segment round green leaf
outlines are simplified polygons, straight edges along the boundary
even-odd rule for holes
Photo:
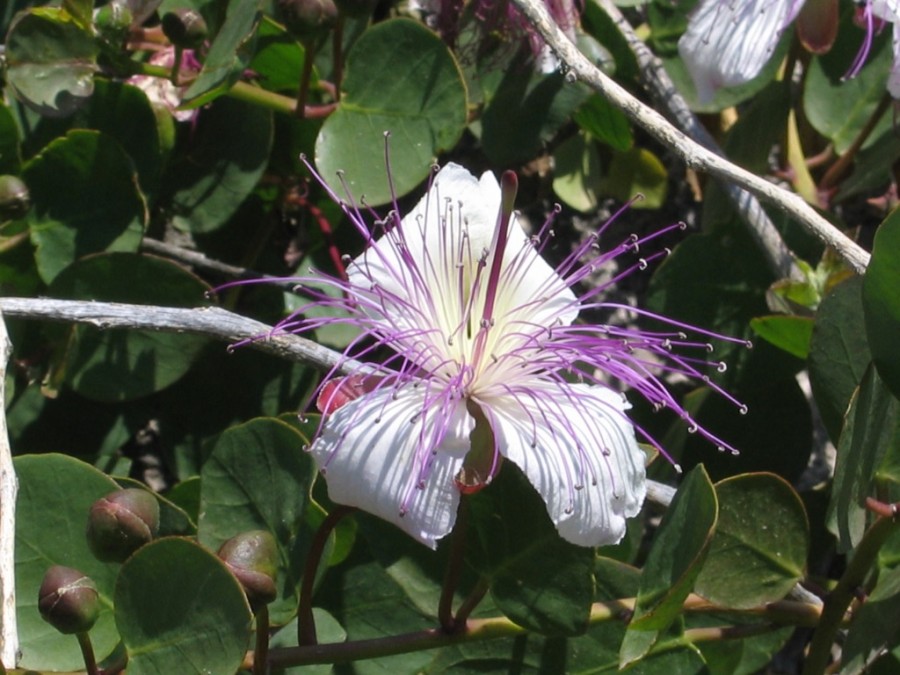
[[[133,400],[165,388],[184,376],[208,340],[200,336],[158,332],[130,331],[103,331],[91,326],[74,327],[75,338],[66,357],[66,382],[77,392],[91,399],[108,402]],[[56,278],[50,288],[50,294],[56,297],[178,307],[205,304],[204,295],[210,287],[175,263],[151,256],[112,252],[85,258],[70,266]]]
[[[299,587],[311,534],[304,529],[304,514],[308,504],[311,485],[316,473],[312,460],[302,449],[307,440],[292,426],[273,418],[259,418],[226,430],[217,440],[202,470],[199,541],[215,551],[228,539],[245,531],[259,529],[267,530],[275,536],[279,555],[277,578],[279,597],[270,607],[270,616],[273,623],[287,623],[296,611]]]
[[[12,23],[6,42],[7,77],[19,99],[43,115],[62,116],[70,114],[86,101],[93,91],[93,75],[96,70],[98,49],[90,31],[79,25],[67,11],[50,8],[39,8],[22,13]]]
[[[396,19],[375,24],[359,38],[348,54],[340,106],[325,122],[317,139],[315,156],[319,172],[338,194],[344,195],[344,188],[336,177],[338,170],[343,172],[350,190],[357,200],[364,196],[368,204],[379,205],[392,201],[391,181],[398,196],[408,193],[424,179],[438,154],[453,147],[461,135],[466,121],[466,90],[459,67],[446,45],[432,32],[416,21]],[[391,177],[389,182],[384,160],[385,148],[384,132],[391,132],[393,140],[389,141]]]
[[[695,592],[719,605],[736,608],[750,608],[783,598],[803,575],[809,544],[809,530],[805,510],[799,497],[787,482],[773,474],[742,474],[717,483],[716,492],[719,502],[719,517],[709,553],[695,585]]]
[[[186,539],[164,538],[143,547],[122,566],[115,589],[115,620],[127,652],[129,675],[158,675],[162,673],[177,673],[181,675],[234,675],[242,661],[250,639],[251,614],[242,588],[223,563],[212,553]]]
[[[97,131],[75,130],[54,141],[23,167],[23,178],[30,188],[33,205],[28,217],[38,270],[45,282],[49,283],[67,266],[80,257],[100,251],[137,251],[146,219],[145,203],[136,186],[137,178],[131,160],[111,137]]]
[[[865,318],[866,333],[874,362],[882,379],[894,396],[900,398],[900,353],[897,349],[897,338],[900,333],[900,266],[900,209],[895,209],[879,227],[876,233],[871,261],[866,271],[863,286],[863,307]]]
[[[125,83],[98,78],[95,82],[95,91],[88,105],[73,116],[73,127],[98,130],[114,138],[133,162],[143,192],[153,192],[157,185],[163,161],[157,117],[146,94],[138,87]]]
[[[258,106],[228,98],[222,98],[201,112],[190,149],[182,160],[169,171],[173,193],[173,223],[181,229],[194,232],[208,232],[223,226],[256,186],[267,164],[273,141],[273,126],[272,113]]]
[[[93,579],[100,593],[101,611],[98,620],[89,633],[98,658],[104,658],[111,653],[118,641],[112,613],[112,597],[118,566],[99,562],[90,552],[84,535],[88,512],[93,502],[119,488],[114,481],[89,465],[68,456],[57,454],[27,455],[15,458],[14,465],[19,482],[16,522],[15,565],[18,628],[22,655],[18,666],[39,670],[68,671],[84,667],[78,643],[70,635],[61,635],[40,617],[37,606],[39,588],[44,574],[49,567],[58,564],[78,569]]]

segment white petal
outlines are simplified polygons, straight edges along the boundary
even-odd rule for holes
[[[871,0],[870,7],[873,15],[878,18],[888,21],[894,22],[900,20],[900,0]]]
[[[451,402],[444,409],[433,405],[425,415],[421,415],[428,387],[424,384],[417,388],[409,386],[397,392],[389,387],[367,394],[343,406],[329,416],[324,429],[313,444],[310,450],[319,468],[324,470],[329,496],[336,503],[357,507],[391,522],[424,544],[435,548],[438,540],[450,532],[455,521],[460,496],[454,480],[461,467],[470,445],[468,436],[475,423],[466,411],[464,402]],[[429,450],[438,439],[434,455]],[[435,438],[443,430],[443,438]]]
[[[893,25],[893,61],[887,87],[890,94],[894,99],[900,99],[900,17]]]
[[[413,355],[428,354],[428,359],[413,356],[421,367],[429,371],[446,362],[471,362],[470,344],[459,338],[464,333],[472,336],[483,318],[484,301],[493,260],[493,249],[502,193],[495,177],[487,172],[479,180],[459,165],[447,164],[436,176],[429,191],[403,221],[375,242],[347,268],[356,296],[369,304],[363,308],[369,317],[383,324],[386,332],[401,337],[394,347]],[[578,314],[577,299],[555,270],[543,260],[514,217],[510,225],[498,282],[495,287],[495,309],[491,317],[496,323],[513,323],[512,331],[519,334],[530,331],[534,335],[555,324],[570,324]],[[502,325],[491,331],[495,337],[504,334]],[[515,343],[502,345],[507,351],[516,348]],[[485,263],[479,273],[479,260],[486,258]],[[422,349],[421,342],[428,341],[431,347]],[[447,348],[455,340],[455,348]]]
[[[626,518],[637,515],[646,494],[644,455],[637,445],[633,428],[622,412],[629,407],[620,395],[605,388],[580,384],[558,387],[547,383],[545,392],[542,386],[533,391],[534,396],[507,397],[482,404],[497,433],[500,451],[520,468],[545,501],[549,514],[563,539],[582,546],[594,546],[617,543],[625,533]]]
[[[743,84],[757,76],[771,56],[783,32],[802,7],[803,0],[702,0],[691,16],[687,31],[679,40],[678,49],[695,83],[699,99],[704,102],[710,100],[718,88]]]

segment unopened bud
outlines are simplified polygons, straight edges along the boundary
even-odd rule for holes
[[[140,547],[149,542],[157,535],[159,526],[159,505],[154,495],[144,489],[130,488],[114,492],[98,500],[91,506],[86,534],[89,546],[94,555],[100,560],[106,562],[123,562]]]
[[[208,26],[200,13],[191,9],[178,9],[163,15],[161,22],[162,31],[174,46],[187,49],[195,49],[201,46],[208,36]]]
[[[303,41],[316,38],[330,31],[336,22],[338,14],[337,8],[333,0],[279,0],[278,4],[283,22],[290,33],[299,40]]]
[[[275,540],[270,532],[263,530],[254,530],[239,534],[223,543],[218,552],[218,557],[223,560],[244,588],[252,609],[256,611],[261,607],[273,601],[277,596],[276,582],[278,554]]]
[[[76,569],[62,566],[53,566],[46,572],[39,590],[38,607],[42,618],[63,634],[83,633],[91,629],[98,617],[100,609],[99,596],[96,586],[92,579]]]
[[[29,190],[25,183],[17,177],[12,175],[0,175],[0,221],[13,220],[24,217],[31,206]]]
[[[123,42],[128,35],[131,26],[134,21],[134,17],[129,7],[124,2],[112,2],[95,10],[93,17],[94,27],[98,34],[110,43],[117,44]]]

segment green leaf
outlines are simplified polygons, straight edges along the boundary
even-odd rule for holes
[[[809,547],[809,528],[805,511],[799,496],[787,482],[774,474],[742,474],[717,483],[715,487],[719,505],[719,517],[708,556],[695,584],[695,592],[718,605],[740,609],[760,606],[783,598],[803,575]],[[759,519],[765,514],[763,522]]]
[[[67,266],[82,256],[102,251],[137,251],[147,217],[144,200],[136,186],[136,176],[131,161],[114,139],[96,131],[74,130],[53,142],[23,167],[23,177],[30,189],[33,206],[27,218],[31,230],[38,270],[45,282],[49,283]]]
[[[422,615],[414,606],[405,593],[387,574],[378,563],[362,558],[358,549],[353,561],[329,570],[326,580],[316,595],[316,603],[333,615],[346,631],[347,639],[351,641],[391,637],[405,633],[433,629],[435,624],[433,620]],[[431,655],[423,650],[409,653],[369,660],[359,661],[353,664],[353,672],[357,675],[384,675],[388,673],[420,673],[431,660]]]
[[[548,514],[543,500],[514,465],[508,461],[489,487],[472,496],[469,502],[471,510],[471,524],[476,530],[480,546],[472,554],[470,563],[490,581],[491,596],[500,610],[517,624],[545,635],[577,635],[586,630],[593,593],[593,550],[566,542],[560,538]]]
[[[871,360],[866,332],[860,329],[864,322],[861,293],[863,282],[857,276],[838,285],[822,302],[818,310],[810,344],[809,362],[810,384],[824,424],[834,442],[839,438],[850,399]]]
[[[666,199],[668,182],[668,175],[665,167],[657,156],[648,149],[636,147],[624,152],[615,152],[602,186],[604,192],[623,202],[631,200],[639,195],[643,197],[632,202],[631,207],[637,209],[645,208],[650,209],[660,208]]]
[[[201,72],[183,96],[183,106],[197,107],[211,101],[229,88],[239,79],[249,60],[253,38],[261,15],[259,11],[262,0],[229,0],[225,22],[213,41],[204,61]]]
[[[390,132],[396,140],[389,143],[391,180],[398,197],[407,194],[426,177],[437,155],[454,147],[462,133],[466,122],[466,92],[459,67],[450,51],[438,36],[419,23],[408,19],[395,19],[378,23],[364,32],[348,53],[341,102],[337,110],[326,120],[316,141],[316,165],[322,177],[342,196],[346,192],[335,174],[343,170],[348,187],[355,199],[365,198],[369,205],[390,203],[392,196],[385,165],[385,132]]]
[[[345,642],[347,638],[347,633],[334,617],[326,611],[318,607],[313,607],[313,613],[318,644],[333,644]],[[280,668],[271,668],[271,675],[331,675],[334,671],[334,664],[318,664]],[[277,648],[292,648],[297,646],[297,620],[295,619],[275,634],[269,642],[270,649]]]
[[[251,614],[242,588],[224,564],[215,555],[186,539],[164,538],[142,547],[122,566],[115,590],[115,619],[127,652],[129,675],[157,675],[161,673],[177,673],[185,675],[233,675],[239,668],[249,643]]]
[[[900,448],[900,402],[888,392],[875,369],[870,366],[852,397],[843,430],[837,445],[837,458],[832,496],[827,515],[828,528],[838,536],[838,549],[842,552],[849,551],[859,543],[867,527],[868,513],[865,507],[865,498],[875,495],[875,472],[889,448],[894,455]]]
[[[707,555],[718,518],[718,507],[716,493],[703,467],[699,466],[686,475],[660,525],[643,570],[633,616],[620,652],[620,666],[625,666],[643,657],[650,649],[660,634],[672,625],[680,616],[683,603],[693,588]]]
[[[19,133],[13,114],[6,105],[0,102],[0,174],[18,174],[20,167],[21,159]]]
[[[166,494],[167,499],[186,513],[192,522],[195,523],[199,520],[200,506],[201,480],[199,476],[195,476],[181,481],[171,488]]]
[[[281,26],[268,17],[263,17],[257,32],[256,51],[248,68],[254,72],[261,86],[270,91],[294,93],[298,91],[300,78],[305,58],[305,51],[301,44]],[[312,88],[316,85],[317,79],[314,75],[311,81]]]
[[[772,315],[752,319],[750,324],[755,333],[772,344],[803,360],[808,356],[814,323],[812,318],[799,316]]]
[[[870,672],[867,667],[890,650],[896,651],[900,640],[900,624],[896,619],[900,611],[900,567],[881,572],[876,586],[854,616],[842,651],[842,674]]]
[[[74,328],[72,347],[66,357],[66,381],[75,391],[91,399],[108,402],[133,400],[164,389],[185,375],[207,342],[207,337],[150,331],[102,331],[89,325]],[[205,293],[210,289],[207,285],[175,263],[151,256],[122,253],[91,255],[66,268],[53,282],[49,290],[55,297],[180,307],[206,304]]]
[[[486,68],[497,72],[480,74],[488,102],[480,121],[482,145],[485,153],[494,165],[505,166],[528,161],[540,152],[543,144],[551,140],[563,125],[570,121],[574,112],[589,96],[589,90],[582,85],[568,83],[562,73],[534,73],[530,79],[525,76],[531,69],[531,65],[523,58],[515,58],[501,70],[493,62]],[[494,91],[490,91],[490,84],[498,77],[502,77]]]
[[[93,90],[93,75],[97,69],[98,48],[90,31],[79,25],[67,11],[50,8],[39,8],[22,13],[13,21],[6,39],[7,78],[18,98],[42,115],[63,116],[70,114],[86,102]]]
[[[68,456],[57,454],[19,456],[13,462],[19,485],[16,519],[15,570],[17,605],[17,618],[22,656],[18,663],[20,667],[41,670],[67,671],[83,668],[83,660],[77,643],[72,636],[60,634],[41,618],[37,608],[38,592],[44,574],[49,567],[59,564],[78,569],[93,579],[100,593],[101,611],[97,622],[89,634],[98,659],[104,658],[111,653],[119,639],[113,620],[112,599],[118,566],[99,562],[90,552],[84,535],[89,508],[94,501],[118,489],[114,481],[89,465]]]
[[[597,140],[608,145],[614,149],[623,152],[630,150],[634,144],[634,140],[629,121],[622,111],[612,105],[601,94],[594,94],[583,103],[575,113],[574,119],[577,124]]]
[[[602,170],[600,157],[593,142],[587,139],[581,134],[576,134],[559,145],[554,151],[553,190],[565,204],[577,210],[587,212],[597,207],[599,202],[598,191]]]
[[[300,581],[311,534],[303,529],[303,520],[316,471],[311,458],[301,450],[308,441],[294,428],[276,419],[259,418],[227,430],[216,440],[201,473],[202,480],[199,531],[199,541],[215,551],[228,539],[247,530],[264,529],[272,533],[276,540],[279,554],[278,579],[279,597],[270,607],[270,617],[274,624],[286,623],[296,613]]]
[[[811,57],[804,82],[802,101],[805,116],[813,127],[832,142],[837,155],[843,155],[855,141],[864,127],[871,122],[872,116],[886,92],[886,84],[891,67],[892,53],[888,31],[882,31],[868,54],[864,67],[852,77],[847,77],[847,71],[860,51],[861,31],[846,30],[847,20],[828,53]],[[868,147],[883,134],[892,129],[892,116],[882,114],[863,147]]]
[[[900,293],[896,292],[900,284],[900,209],[895,209],[879,227],[875,236],[871,261],[866,271],[862,290],[866,332],[874,361],[879,373],[885,384],[895,396],[900,397],[900,353],[897,349],[897,337],[900,333]]]
[[[201,112],[190,149],[180,163],[170,169],[168,175],[173,193],[173,223],[180,229],[196,233],[209,232],[223,226],[255,188],[266,167],[273,142],[273,128],[272,113],[258,106],[228,98],[222,98]]]
[[[126,83],[98,78],[95,82],[95,91],[88,105],[73,116],[73,126],[98,130],[114,138],[133,162],[143,192],[153,192],[156,188],[163,163],[162,152],[156,116],[146,94],[139,88]]]

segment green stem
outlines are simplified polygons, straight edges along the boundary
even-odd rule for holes
[[[268,671],[269,629],[269,614],[268,607],[264,605],[256,614],[256,641],[254,653],[253,671],[253,675],[265,675]]]
[[[344,14],[340,12],[332,35],[333,57],[333,77],[335,88],[335,94],[334,99],[336,104],[340,102],[340,94],[343,72],[343,35],[345,20]]]
[[[464,626],[466,623],[471,613],[477,606],[485,596],[489,588],[489,581],[483,576],[477,583],[475,587],[469,595],[463,602],[458,609],[454,619],[455,626]]]
[[[342,518],[356,510],[354,507],[338,506],[332,512],[328,514],[319,527],[315,535],[308,554],[301,585],[300,598],[298,609],[298,644],[302,646],[309,645],[313,647],[317,645],[317,639],[315,623],[312,607],[312,599],[315,581],[318,569],[328,538],[333,530]]]
[[[461,574],[463,565],[465,549],[465,540],[467,529],[467,511],[465,499],[461,501],[458,511],[456,526],[452,529],[450,554],[443,581],[438,610],[438,620],[443,630],[448,633],[456,631],[458,625],[453,616],[453,602]]]
[[[479,619],[469,619],[454,632],[448,633],[439,627],[416,632],[387,637],[332,644],[321,644],[270,650],[269,663],[271,668],[303,665],[340,663],[407,653],[457,644],[477,642],[526,634],[526,630],[503,616]],[[818,607],[795,601],[780,601],[749,610],[729,610],[714,605],[696,595],[690,595],[682,608],[687,612],[762,618],[768,630],[770,624],[810,627],[815,626],[820,616]],[[610,621],[625,621],[633,613],[635,598],[628,598],[605,602],[593,603],[588,623],[595,624]],[[718,634],[723,638],[735,632],[719,630]],[[697,637],[712,639],[709,635],[697,633]]]
[[[314,41],[310,40],[303,43],[304,51],[304,59],[298,93],[295,105],[295,114],[297,118],[301,119],[305,117],[306,102],[308,94],[315,57],[315,48]]]
[[[809,652],[803,671],[803,675],[818,675],[825,672],[831,655],[831,649],[837,633],[843,622],[846,611],[855,596],[855,591],[863,585],[880,549],[888,536],[896,530],[900,521],[889,517],[880,517],[865,533],[838,584],[825,600],[821,618],[814,633]]]
[[[711,627],[684,630],[684,639],[693,644],[716,641],[747,638],[772,632],[783,627],[777,624],[765,623],[733,626]]]
[[[99,675],[99,672],[93,648],[87,631],[76,634],[77,639],[80,647],[85,665],[85,670],[88,675]]]
[[[183,56],[183,48],[175,45],[174,52],[174,58],[170,78],[172,82],[175,86],[178,86],[180,81],[180,73]]]

